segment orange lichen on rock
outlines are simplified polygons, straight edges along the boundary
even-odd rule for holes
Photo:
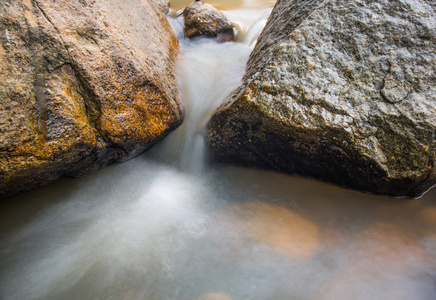
[[[148,143],[159,137],[170,128],[173,121],[173,112],[168,101],[166,101],[165,96],[153,83],[142,77],[128,75],[122,77],[118,83],[114,84],[112,91],[108,93],[107,98],[101,100],[101,115],[99,123],[102,134],[114,143],[119,144],[125,143],[129,141],[140,141],[143,143]]]
[[[0,42],[0,198],[4,198],[45,184],[61,176],[83,176],[111,162],[127,160],[148,148],[180,124],[183,116],[175,74],[175,62],[179,47],[177,39],[162,12],[162,8],[149,1],[135,0],[130,2],[127,10],[124,1],[106,1],[90,2],[61,0],[55,1],[25,0],[11,2],[6,5],[0,5],[0,30],[4,36]]]

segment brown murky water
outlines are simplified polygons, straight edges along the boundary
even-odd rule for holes
[[[183,37],[181,19],[170,19],[183,48],[179,63],[179,77],[187,111],[185,124],[149,152],[124,164],[110,166],[88,177],[77,180],[63,179],[37,190],[0,203],[0,299],[81,299],[184,300],[277,300],[301,299],[314,300],[341,299],[436,300],[436,188],[419,199],[399,199],[370,195],[311,180],[274,173],[225,166],[208,166],[204,161],[206,155],[201,131],[210,114],[240,82],[248,55],[271,9],[241,6],[236,11],[227,6],[229,17],[245,26],[238,43],[218,43],[212,40],[187,41]]]

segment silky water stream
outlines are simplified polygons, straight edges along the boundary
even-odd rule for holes
[[[207,166],[202,130],[211,113],[240,82],[250,52],[271,8],[258,8],[261,1],[241,2],[239,6],[234,3],[226,14],[244,30],[237,42],[223,43],[201,39],[190,41],[183,39],[181,19],[169,19],[180,40],[183,51],[179,64],[179,76],[186,109],[186,122],[161,143],[143,155],[123,164],[110,166],[93,175],[77,180],[63,179],[37,190],[0,203],[0,300],[59,299],[229,300],[347,299],[422,300],[436,300],[436,188],[419,199],[407,200],[373,196],[310,180],[280,174],[226,166]],[[175,7],[184,1],[172,3]]]

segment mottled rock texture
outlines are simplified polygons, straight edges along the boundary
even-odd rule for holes
[[[162,12],[167,13],[169,12],[170,1],[168,0],[152,0],[149,2],[157,4],[157,6]]]
[[[216,160],[304,175],[371,192],[396,196],[419,196],[436,183],[436,25],[434,1],[416,0],[373,0],[289,1],[279,0],[250,58],[243,84],[232,96],[230,100],[216,111],[209,125],[208,144],[213,156]]]
[[[36,187],[62,176],[82,176],[98,169],[107,163],[123,161],[140,153],[181,123],[183,116],[174,75],[174,65],[179,45],[163,14],[155,2],[136,0],[96,0],[5,0],[0,3],[0,199]]]
[[[200,1],[195,1],[188,6],[183,12],[185,28],[184,27],[185,36],[189,38],[193,38],[201,36],[210,37],[223,37],[229,40],[233,39],[234,37],[233,27],[231,23],[225,15],[211,5]]]

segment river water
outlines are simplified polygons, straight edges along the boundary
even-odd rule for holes
[[[107,167],[93,175],[78,180],[62,179],[40,189],[0,203],[0,300],[55,299],[234,300],[343,299],[436,300],[436,188],[419,199],[408,200],[374,196],[306,179],[269,172],[226,166],[208,166],[202,131],[210,114],[240,82],[250,51],[271,10],[271,1],[216,1],[241,30],[236,43],[217,43],[212,40],[184,40],[181,19],[169,19],[181,42],[182,52],[178,66],[178,73],[186,111],[186,122],[162,142],[146,153],[126,163]],[[186,1],[175,1],[170,4],[178,10]]]

